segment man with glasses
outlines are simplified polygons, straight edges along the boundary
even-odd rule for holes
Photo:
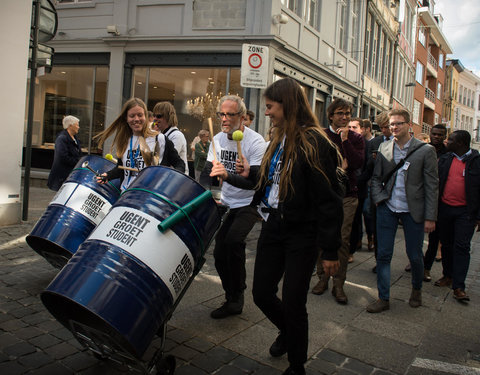
[[[217,234],[215,241],[214,256],[216,269],[220,277],[225,294],[226,301],[218,308],[211,312],[211,318],[220,319],[233,315],[242,313],[244,301],[244,292],[246,286],[245,251],[246,244],[245,239],[259,217],[257,211],[250,204],[254,194],[254,182],[236,173],[236,163],[239,158],[237,142],[232,139],[233,133],[238,130],[243,131],[243,139],[241,143],[241,151],[250,166],[250,175],[255,175],[259,168],[266,148],[266,144],[262,136],[251,129],[243,125],[246,115],[246,108],[242,99],[235,95],[229,95],[221,98],[218,105],[217,117],[221,124],[222,131],[215,136],[209,150],[206,163],[200,177],[200,183],[204,186],[211,186],[210,173],[214,165],[221,178],[221,202],[230,209]]]
[[[400,219],[403,226],[405,239],[406,251],[411,265],[412,281],[412,289],[409,301],[409,305],[414,308],[421,306],[422,302],[421,290],[424,273],[423,250],[424,233],[431,233],[435,228],[435,223],[437,216],[438,182],[438,172],[435,148],[410,136],[410,114],[402,109],[396,109],[389,112],[389,124],[395,139],[381,143],[378,151],[371,183],[371,196],[374,203],[377,207],[377,277],[378,299],[366,307],[369,313],[378,313],[389,309],[390,289],[390,265],[393,254],[396,231]]]
[[[165,101],[156,104],[153,110],[154,116],[154,122],[153,129],[161,132],[172,142],[180,157],[185,162],[185,174],[189,175],[189,172],[187,156],[187,144],[186,139],[182,132],[178,128],[178,121],[175,109],[173,105],[169,102]]]
[[[330,124],[329,128],[326,129],[326,133],[329,138],[337,147],[343,158],[343,163],[342,168],[346,171],[348,178],[348,189],[343,200],[343,212],[344,216],[341,231],[342,243],[338,253],[338,257],[340,264],[339,270],[333,277],[333,286],[332,293],[338,304],[346,304],[348,300],[343,288],[345,283],[348,264],[348,259],[350,255],[350,236],[354,217],[358,203],[357,188],[357,177],[358,171],[362,168],[364,160],[364,150],[365,144],[362,135],[353,131],[348,128],[348,124],[351,119],[352,105],[348,102],[342,99],[336,99],[331,103],[327,109],[327,114]],[[312,290],[313,294],[321,295],[328,289],[329,277],[323,272],[322,259],[322,253],[321,250],[317,264],[317,273],[320,280]]]

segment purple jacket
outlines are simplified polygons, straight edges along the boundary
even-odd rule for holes
[[[350,130],[348,132],[348,139],[342,143],[340,135],[333,132],[329,128],[325,129],[327,135],[332,142],[335,143],[343,158],[347,160],[348,164],[346,172],[349,179],[349,186],[345,196],[348,197],[357,197],[357,177],[363,166],[365,156],[364,152],[365,144],[364,138],[360,135]]]

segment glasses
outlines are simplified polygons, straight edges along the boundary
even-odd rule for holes
[[[229,113],[220,112],[216,112],[216,116],[221,120],[225,117],[228,119],[230,119],[241,113],[241,112],[232,113],[228,112]]]
[[[160,119],[164,117],[164,115],[162,114],[155,114],[154,117],[158,119]]]
[[[406,124],[405,120],[404,122],[398,122],[390,123],[390,127],[398,126],[402,126],[402,125]]]
[[[345,116],[347,117],[351,116],[351,112],[345,112],[339,111],[341,112],[334,112],[334,115],[337,115],[341,117]]]

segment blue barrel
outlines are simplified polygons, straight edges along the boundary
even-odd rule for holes
[[[86,162],[90,168],[100,173],[113,169],[115,164],[99,156],[91,155],[82,157],[70,174],[30,233],[26,238],[28,245],[55,267],[62,268],[76,251],[81,243],[86,239],[105,216],[120,195],[120,180],[115,180],[105,184],[96,183],[95,175],[92,171],[81,166]]]
[[[46,308],[86,346],[95,352],[111,357],[140,359],[158,330],[168,319],[177,303],[203,263],[205,251],[220,225],[221,218],[216,203],[209,192],[194,180],[182,173],[167,167],[156,166],[146,168],[140,172],[137,178],[113,206],[108,214],[42,294],[41,298]],[[182,207],[190,207],[201,197],[207,197],[198,206],[180,221],[170,219],[185,211]],[[170,228],[159,230],[161,222],[174,222]]]

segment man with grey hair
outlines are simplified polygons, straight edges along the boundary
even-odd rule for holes
[[[55,143],[54,159],[48,179],[47,185],[51,190],[58,191],[61,186],[77,163],[81,156],[81,147],[77,135],[79,131],[79,118],[69,115],[63,118],[63,130],[57,136]]]
[[[258,213],[250,204],[254,194],[254,182],[236,173],[236,164],[239,157],[237,142],[233,140],[233,133],[237,130],[243,131],[243,139],[241,143],[241,151],[250,166],[250,174],[257,173],[267,146],[262,136],[251,129],[243,125],[246,114],[246,108],[242,99],[234,95],[229,95],[221,98],[218,105],[216,115],[221,124],[222,131],[215,136],[209,150],[206,163],[199,181],[205,186],[211,186],[210,173],[214,165],[223,181],[221,189],[221,203],[230,208],[216,236],[214,252],[215,266],[221,280],[226,300],[222,306],[211,312],[211,317],[215,319],[222,319],[242,312],[244,300],[244,291],[246,287],[245,251],[246,244],[245,239],[255,223],[258,219]]]

